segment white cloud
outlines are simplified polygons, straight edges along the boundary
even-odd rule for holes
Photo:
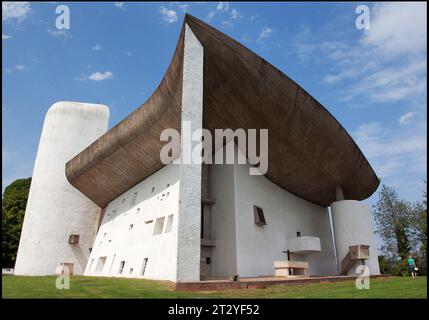
[[[126,3],[122,2],[114,2],[114,5],[119,8],[123,10],[125,10],[124,4]]]
[[[169,24],[174,23],[178,21],[178,17],[176,11],[169,9],[163,6],[160,7],[160,12],[162,16],[162,20],[167,23]]]
[[[360,96],[364,96],[369,98],[368,100],[375,103],[382,103],[402,101],[422,94],[426,89],[426,75],[427,69],[426,60],[414,60],[406,61],[404,65],[392,65],[379,70],[371,70],[367,76],[362,71],[363,69],[358,70],[354,69],[343,71],[350,73],[353,79],[361,75],[361,79],[354,85],[348,89],[344,101],[350,100]]]
[[[390,55],[409,53],[413,54],[420,52],[426,51],[427,43],[427,4],[424,2],[386,2],[375,4],[371,9],[371,14],[370,29],[366,30],[362,42],[366,45],[373,47],[382,53]]]
[[[214,17],[216,13],[215,11],[210,11],[207,16],[207,21],[210,22]]]
[[[423,178],[426,170],[426,123],[423,121],[416,124],[412,130],[391,125],[383,125],[378,122],[367,123],[360,125],[352,135],[364,154],[369,160],[374,167],[376,172],[382,178],[386,178],[398,172],[412,174],[413,176],[404,175],[409,179]]]
[[[113,79],[113,73],[109,71],[105,71],[107,72],[95,72],[91,74],[88,78],[89,80],[94,81],[102,81],[110,79]]]
[[[92,49],[92,50],[97,51],[99,51],[103,49],[103,47],[101,45],[97,44],[93,46]]]
[[[185,3],[179,2],[174,2],[174,3],[181,11],[186,12],[188,11],[189,6],[190,5]]]
[[[27,68],[26,65],[20,64],[19,64],[15,66],[16,70],[21,71],[23,71]]]
[[[233,27],[235,23],[235,19],[236,20],[240,17],[240,13],[234,8],[229,12],[229,16],[228,19],[222,21],[222,24],[228,27]]]
[[[217,10],[222,11],[227,11],[229,8],[229,3],[227,2],[218,2],[217,6]]]
[[[23,21],[28,15],[31,11],[31,7],[29,2],[2,2],[2,20],[4,21],[16,19],[19,22]]]
[[[263,27],[258,37],[258,41],[262,41],[271,37],[271,33],[272,34],[274,30],[270,28],[266,27]]]
[[[296,54],[303,62],[310,61],[317,64],[325,64],[329,71],[322,78],[322,82],[332,87],[337,86],[338,90],[335,94],[338,100],[363,107],[383,103],[395,103],[400,101],[417,99],[426,92],[427,83],[426,78],[427,71],[426,54],[426,14],[418,13],[418,8],[426,8],[426,4],[392,3],[377,3],[371,10],[371,26],[358,40],[354,41],[349,38],[342,40],[319,40],[308,27],[304,27],[292,40]],[[396,32],[397,25],[404,29],[400,32]],[[399,19],[399,11],[403,17],[403,19]],[[391,27],[393,31],[389,31]]]
[[[399,118],[399,122],[401,125],[405,125],[409,123],[414,117],[415,116],[415,112],[410,112],[406,113]]]
[[[109,71],[101,72],[97,72],[99,71],[91,73],[89,76],[82,74],[78,77],[75,77],[75,80],[82,81],[90,80],[93,81],[102,81],[112,79],[114,78],[113,73]]]
[[[68,38],[70,37],[70,33],[66,30],[55,30],[47,29],[48,33],[56,37],[61,37]]]
[[[2,40],[6,40],[12,38],[12,37],[13,36],[9,35],[2,34]]]

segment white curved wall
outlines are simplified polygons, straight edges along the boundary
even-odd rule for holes
[[[341,262],[348,252],[350,246],[363,244],[364,245],[370,245],[370,259],[364,263],[369,267],[371,275],[375,275],[380,274],[376,247],[374,239],[373,230],[369,208],[362,202],[354,200],[342,200],[331,203],[331,209],[333,226],[336,248],[338,267],[340,267]],[[355,273],[355,268],[351,267],[348,274],[351,275]]]
[[[22,231],[15,267],[15,275],[45,275],[54,274],[60,263],[74,263],[74,274],[82,274],[86,265],[96,230],[96,217],[100,208],[71,185],[65,175],[65,163],[106,132],[108,127],[109,109],[106,105],[72,102],[57,102],[51,106],[46,115],[37,153]],[[79,245],[69,245],[69,234],[80,234]]]

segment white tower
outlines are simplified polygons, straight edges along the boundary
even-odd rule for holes
[[[71,102],[53,103],[46,115],[37,153],[17,256],[14,274],[19,275],[46,275],[55,274],[60,266],[67,266],[73,274],[83,274],[93,241],[97,226],[96,221],[100,208],[71,185],[67,180],[65,174],[65,163],[89,145],[107,131],[108,127],[109,109],[106,105]]]

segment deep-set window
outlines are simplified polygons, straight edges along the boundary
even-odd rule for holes
[[[258,225],[266,225],[266,222],[264,214],[263,209],[257,206],[254,206],[254,223]]]
[[[155,225],[153,235],[159,234],[162,233],[163,228],[165,219],[165,217],[161,217],[163,218],[157,218],[155,221]]]
[[[148,258],[144,258],[143,261],[141,272],[141,276],[144,276],[148,261]]]
[[[171,231],[172,229],[173,219],[173,215],[169,215],[167,218],[166,226],[165,231],[165,233],[167,233]]]
[[[301,232],[299,231],[296,232],[297,237],[301,237]]]
[[[129,226],[129,230],[132,230],[134,225],[135,224],[130,224]]]
[[[121,261],[120,264],[118,272],[120,274],[122,274],[124,269],[125,263],[125,261]]]

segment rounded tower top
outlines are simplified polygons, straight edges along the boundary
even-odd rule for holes
[[[46,115],[53,113],[65,113],[73,109],[75,112],[76,110],[87,113],[91,111],[95,115],[104,117],[108,118],[110,113],[108,105],[101,104],[89,103],[69,101],[59,101],[52,104],[48,111]]]

